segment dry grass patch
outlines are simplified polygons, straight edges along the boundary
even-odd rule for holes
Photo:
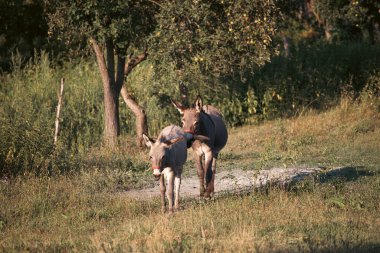
[[[340,105],[328,111],[318,114],[312,111],[302,116],[296,118],[272,121],[258,126],[246,126],[230,130],[230,140],[221,155],[221,160],[227,168],[234,167],[237,158],[244,169],[258,169],[276,166],[285,166],[299,165],[332,167],[344,165],[362,165],[353,163],[361,156],[365,155],[369,156],[373,162],[380,162],[379,156],[374,154],[380,151],[380,100],[360,103],[349,100],[343,100]]]

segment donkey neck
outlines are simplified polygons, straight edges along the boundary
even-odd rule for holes
[[[214,131],[215,126],[214,122],[209,114],[202,110],[200,114],[200,124],[201,122],[200,129],[200,134],[208,136],[210,135],[212,131]]]

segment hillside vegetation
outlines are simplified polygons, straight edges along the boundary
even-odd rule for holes
[[[23,59],[16,54],[13,59],[13,71],[1,75],[0,98],[1,103],[0,114],[0,135],[2,139],[0,146],[0,174],[7,176],[30,173],[49,175],[75,169],[80,164],[86,161],[88,151],[103,144],[104,114],[100,77],[93,62],[84,60],[72,61],[61,64],[52,62],[47,54],[43,52],[33,60],[23,64]],[[222,80],[210,78],[208,83],[201,79],[194,78],[192,85],[199,84],[199,91],[206,103],[211,103],[220,109],[230,127],[234,127],[249,124],[259,124],[265,120],[286,117],[296,117],[310,110],[321,112],[339,104],[342,97],[355,101],[361,101],[363,96],[370,98],[378,98],[380,87],[380,74],[379,45],[368,46],[364,44],[348,43],[339,45],[315,45],[311,48],[301,48],[290,58],[280,57],[273,59],[272,63],[262,68],[252,79],[238,85],[230,85],[237,81],[233,79]],[[127,81],[133,95],[147,113],[149,134],[153,136],[168,124],[180,124],[179,114],[170,102],[170,98],[179,99],[179,93],[154,80],[155,73],[149,61],[136,68]],[[134,141],[122,141],[135,134],[134,117],[120,97],[121,146],[135,147]],[[65,78],[65,85],[57,148],[53,146],[55,111],[58,101],[57,94],[62,76]],[[114,163],[116,169],[120,163],[130,163],[134,156],[110,159],[110,163]],[[221,82],[225,88],[217,91],[213,90],[213,82]],[[190,100],[195,98],[196,93],[191,92]],[[140,161],[133,166],[139,167]],[[166,80],[173,80],[169,75]]]

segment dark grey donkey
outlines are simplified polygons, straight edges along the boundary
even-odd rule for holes
[[[184,132],[180,127],[173,125],[164,128],[158,136],[156,141],[144,134],[143,137],[148,147],[150,147],[150,152],[149,152],[153,173],[157,180],[160,180],[160,187],[162,203],[162,211],[166,211],[165,191],[167,195],[169,207],[169,213],[173,213],[173,201],[174,203],[174,208],[179,209],[179,195],[183,166],[187,158],[187,140]],[[206,141],[208,138],[200,136],[190,136],[195,139]],[[166,183],[169,190],[166,192]]]
[[[216,169],[216,160],[220,151],[221,151],[226,144],[228,139],[228,135],[226,125],[220,112],[214,107],[210,105],[203,105],[202,97],[198,96],[193,106],[187,107],[176,101],[171,101],[177,109],[178,109],[182,116],[183,129],[186,134],[188,142],[188,147],[192,147],[196,161],[197,169],[200,185],[200,196],[208,198],[214,194],[214,185]],[[210,139],[205,142],[201,142],[191,137],[195,135],[200,135],[208,137]]]

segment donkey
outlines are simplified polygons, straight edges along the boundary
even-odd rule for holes
[[[151,149],[149,153],[153,172],[156,180],[160,180],[160,186],[162,205],[162,212],[166,211],[165,192],[169,203],[169,213],[173,213],[173,201],[174,203],[174,207],[177,211],[179,207],[179,195],[183,166],[187,158],[187,140],[183,131],[179,126],[171,125],[164,128],[159,135],[156,141],[144,134],[142,134],[147,146]],[[208,140],[208,138],[203,136],[194,136],[190,138],[202,141]],[[166,193],[166,187],[165,180],[167,181],[168,190]],[[173,187],[174,189],[174,195],[173,192]]]
[[[186,135],[188,142],[188,147],[192,147],[196,161],[197,170],[200,186],[200,197],[208,198],[214,195],[214,185],[216,169],[216,160],[220,151],[221,151],[226,144],[228,139],[228,134],[226,125],[220,112],[214,107],[210,105],[204,105],[201,96],[198,96],[193,106],[189,107],[189,108],[176,101],[172,100],[173,105],[178,109],[182,116],[183,129]],[[201,142],[191,137],[195,135],[200,135],[208,137],[210,139],[205,142]]]

